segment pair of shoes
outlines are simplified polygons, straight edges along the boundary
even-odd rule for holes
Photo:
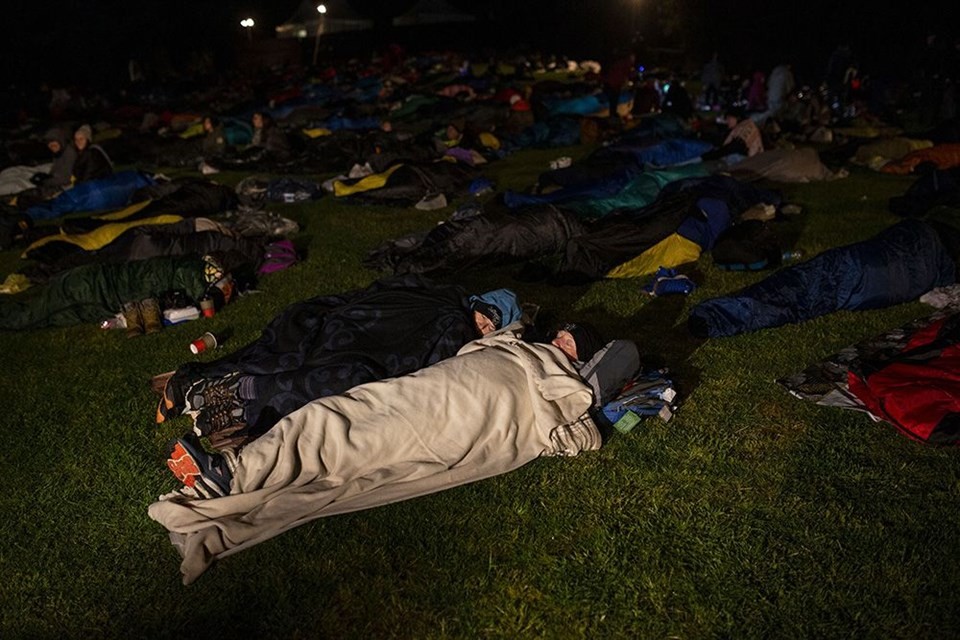
[[[664,267],[660,267],[654,277],[653,281],[642,287],[642,291],[651,296],[657,296],[669,294],[690,294],[696,287],[695,283],[687,276],[678,274],[674,269]]]
[[[123,304],[121,310],[126,326],[126,334],[127,338],[132,338],[143,334],[144,328],[139,302],[127,302]]]
[[[140,310],[143,321],[144,331],[147,334],[153,334],[161,331],[163,326],[162,314],[158,300],[155,298],[148,298],[140,301]]]
[[[188,488],[193,490],[203,498],[223,497],[229,495],[232,476],[225,459],[219,455],[206,452],[194,434],[187,434],[183,437],[175,439],[168,444],[166,464],[176,478]]]
[[[122,314],[126,324],[126,336],[130,338],[143,334],[153,334],[162,330],[162,315],[157,298],[148,298],[143,300],[124,303],[121,309]]]
[[[231,433],[247,428],[244,419],[244,403],[239,394],[240,382],[240,372],[233,372],[221,378],[204,378],[194,383],[187,391],[184,398],[185,412],[194,416],[194,429],[198,436],[206,437],[224,431]]]

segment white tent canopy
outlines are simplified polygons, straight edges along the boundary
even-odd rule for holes
[[[277,36],[283,38],[301,38],[312,37],[318,33],[324,34],[372,29],[374,25],[373,21],[365,18],[343,0],[322,3],[326,8],[326,12],[322,14],[318,12],[317,7],[321,2],[317,1],[303,0],[294,13],[286,22],[276,27]]]

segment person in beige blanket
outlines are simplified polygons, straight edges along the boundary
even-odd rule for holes
[[[149,516],[167,528],[174,545],[182,556],[181,570],[185,584],[196,580],[213,562],[316,518],[369,508],[419,496],[511,471],[541,456],[571,456],[601,447],[601,434],[589,411],[596,405],[594,391],[578,374],[579,359],[589,354],[578,353],[576,341],[564,346],[526,342],[520,337],[519,322],[467,345],[454,357],[406,376],[360,385],[339,396],[321,398],[288,415],[263,436],[238,453],[215,456],[197,451],[196,464],[208,483],[225,495],[208,499],[180,491],[163,496],[148,508]],[[585,350],[596,351],[596,339]]]

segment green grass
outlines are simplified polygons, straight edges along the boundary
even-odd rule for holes
[[[702,286],[689,298],[646,299],[637,281],[608,281],[567,290],[513,282],[508,266],[464,275],[458,280],[472,288],[506,285],[561,316],[590,319],[611,334],[636,340],[647,359],[672,366],[685,401],[671,423],[650,420],[596,452],[573,459],[537,461],[511,474],[384,508],[315,521],[219,563],[190,588],[180,585],[179,559],[162,528],[146,516],[147,505],[176,484],[163,465],[163,442],[189,428],[186,417],[158,427],[153,421],[156,398],[148,388],[149,377],[192,359],[187,344],[206,328],[233,330],[228,350],[252,340],[271,317],[296,299],[363,286],[376,276],[359,265],[366,251],[384,239],[427,227],[450,213],[346,206],[327,198],[315,204],[278,206],[304,226],[297,241],[309,254],[301,265],[263,279],[259,294],[244,297],[213,318],[132,340],[91,326],[0,334],[3,446],[0,457],[5,482],[0,503],[0,638],[265,637],[296,638],[443,638],[956,637],[960,632],[960,550],[955,540],[960,517],[960,461],[955,450],[921,445],[862,415],[814,406],[790,396],[773,381],[847,345],[929,312],[917,302],[881,311],[836,314],[803,324],[703,343],[688,338],[683,323],[691,305],[764,276],[717,271],[706,256],[692,270]],[[784,188],[806,213],[777,227],[809,254],[867,237],[895,221],[885,210],[886,198],[903,191],[910,181],[858,171],[844,181]],[[558,155],[584,155],[583,148],[519,154],[487,168],[503,188],[525,187]],[[0,255],[0,267],[9,272],[19,264],[15,251]]]

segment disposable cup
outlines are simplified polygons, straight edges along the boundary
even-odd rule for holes
[[[203,316],[208,318],[215,316],[215,310],[214,301],[209,298],[205,298],[200,301],[200,305]]]
[[[216,349],[218,345],[217,337],[212,332],[205,332],[204,334],[190,344],[191,353],[198,354],[209,349]]]

